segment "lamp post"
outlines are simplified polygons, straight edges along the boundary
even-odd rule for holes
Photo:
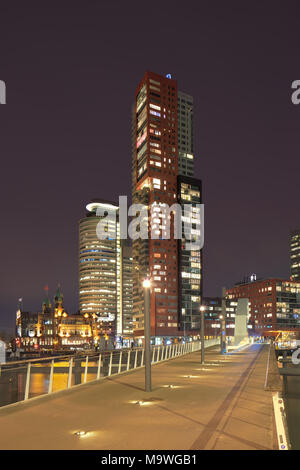
[[[151,333],[150,310],[150,291],[151,283],[149,279],[145,279],[143,283],[144,293],[144,328],[145,346],[144,344],[145,350],[145,392],[151,392]]]
[[[201,319],[201,364],[204,364],[205,360],[205,356],[204,341],[204,329],[205,307],[203,304],[201,307],[200,305]]]
[[[226,352],[226,288],[223,287],[222,292],[222,313],[219,318],[220,318],[221,324],[221,341],[220,339],[221,347],[221,354],[227,353]]]

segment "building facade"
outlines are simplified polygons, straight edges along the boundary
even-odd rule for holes
[[[178,174],[187,176],[194,177],[194,146],[193,103],[193,97],[178,90],[178,102],[177,106],[178,114]]]
[[[90,314],[96,317],[99,329],[102,334],[109,336],[110,342],[114,342],[115,336],[120,330],[119,304],[120,302],[120,246],[118,212],[118,205],[99,199],[95,199],[86,206],[86,217],[79,221],[79,309],[82,314]],[[107,238],[101,240],[97,233],[98,225],[108,212],[116,216],[107,222]]]
[[[208,335],[210,337],[215,337],[220,335],[221,329],[221,322],[220,317],[222,314],[222,297],[203,297],[202,304],[205,308],[205,335]],[[226,329],[226,336],[233,337],[235,328],[235,317],[237,306],[237,300],[227,299],[226,300],[226,315],[225,319]]]
[[[133,317],[132,313],[133,303],[132,259],[132,248],[129,244],[127,240],[121,240],[120,247],[120,291],[120,314],[122,323],[120,327],[122,338],[123,345],[130,345],[133,338]]]
[[[290,266],[291,280],[300,282],[300,230],[295,230],[291,232],[290,237]]]
[[[119,208],[117,204],[99,199],[95,199],[87,205],[86,217],[79,221],[79,308],[81,313],[91,315],[95,320],[101,344],[104,337],[108,337],[111,344],[117,342],[129,346],[133,333],[132,306],[132,249],[128,240],[120,240]],[[105,238],[99,235],[100,222],[103,224]]]
[[[191,302],[192,293],[184,292],[191,297],[182,299],[179,286],[183,285],[179,264],[184,265],[187,269],[191,268],[191,261],[186,259],[186,254],[179,254],[182,247],[181,241],[174,237],[174,214],[164,212],[165,207],[172,207],[173,204],[182,203],[182,184],[190,184],[186,181],[178,183],[178,176],[193,177],[194,173],[193,134],[193,102],[191,96],[178,92],[176,80],[147,71],[136,90],[133,112],[132,137],[132,189],[133,203],[140,204],[148,209],[149,237],[133,240],[133,303],[134,333],[136,337],[143,337],[144,302],[143,297],[143,280],[149,277],[151,281],[150,308],[151,320],[151,334],[158,344],[163,337],[174,337],[183,335],[185,327],[196,327],[196,321],[188,314],[189,321],[183,322],[183,304]],[[194,313],[201,306],[201,278],[192,297],[198,300],[194,304]],[[166,228],[170,220],[170,231],[168,238]],[[184,291],[191,291],[190,286]],[[191,311],[191,304],[186,307]],[[197,270],[199,260],[197,255]],[[201,200],[201,193],[197,198]],[[200,186],[198,181],[198,191]]]
[[[98,344],[100,339],[95,321],[92,315],[88,314],[69,314],[64,307],[63,294],[59,285],[51,303],[48,292],[42,304],[42,308],[40,312],[26,312],[19,309],[16,316],[16,343],[21,348],[28,350],[32,350],[36,349],[43,350],[53,350],[85,348],[92,348]]]
[[[202,252],[197,245],[197,236],[200,235],[199,216],[199,205],[202,201],[202,190],[201,181],[187,176],[183,176],[179,175],[177,181],[178,197],[178,201],[182,208],[182,239],[178,241],[178,261],[179,271],[178,284],[179,294],[178,298],[179,310],[179,327],[182,332],[200,330],[200,309],[202,293]],[[190,250],[189,245],[192,241],[196,246]]]
[[[232,301],[241,298],[249,298],[249,311],[250,313],[249,326],[252,330],[253,334],[261,336],[274,336],[276,332],[285,331],[289,331],[293,332],[300,331],[300,282],[293,281],[274,278],[270,279],[255,280],[237,284],[231,289],[227,289],[227,298]]]

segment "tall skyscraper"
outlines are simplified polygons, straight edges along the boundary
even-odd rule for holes
[[[193,177],[194,175],[194,145],[193,140],[194,136],[193,131],[193,97],[185,93],[178,91],[178,164],[178,174]]]
[[[100,334],[110,335],[110,339],[113,340],[115,336],[120,330],[119,302],[120,296],[120,246],[118,212],[118,205],[99,199],[95,199],[86,206],[86,217],[79,221],[79,307],[81,313],[96,314],[99,327]],[[107,229],[107,239],[100,239],[97,235],[97,226],[102,217],[97,214],[97,209],[104,210],[115,211],[116,215],[115,222],[109,222]]]
[[[300,229],[291,232],[290,239],[290,265],[291,279],[295,281],[300,281]]]
[[[121,321],[120,330],[122,333],[123,341],[123,345],[129,345],[133,337],[133,324],[132,309],[133,305],[132,294],[133,285],[132,280],[132,248],[129,244],[127,240],[121,240],[120,247],[120,309]]]
[[[129,345],[133,334],[132,307],[132,249],[128,240],[120,240],[119,208],[117,204],[99,199],[94,199],[86,207],[86,217],[79,221],[79,302],[80,312],[94,318],[95,327],[99,333],[100,337],[109,336],[111,341],[122,337],[124,345]],[[97,227],[100,221],[107,215],[107,211],[115,216],[108,223],[105,231],[106,239],[100,239],[97,233]],[[98,211],[102,210],[102,216]]]
[[[132,141],[132,181],[133,203],[142,204],[151,210],[150,221],[150,232],[154,231],[156,238],[133,240],[133,310],[135,334],[138,338],[143,336],[144,303],[142,282],[146,277],[150,277],[152,286],[150,299],[151,321],[151,334],[157,338],[157,342],[163,337],[180,336],[186,328],[199,328],[199,323],[195,316],[199,309],[201,298],[201,276],[200,255],[194,256],[181,252],[185,249],[184,241],[175,239],[174,234],[174,221],[171,213],[170,239],[164,239],[168,215],[164,216],[160,211],[166,204],[170,207],[175,203],[201,202],[201,184],[199,180],[189,180],[194,174],[193,131],[193,97],[177,91],[177,82],[169,78],[147,71],[136,90],[133,112]],[[196,276],[198,280],[188,286],[183,282],[179,264],[184,266],[184,276],[190,278]],[[182,319],[186,312],[190,313],[187,320]],[[182,288],[187,298],[182,297]],[[178,179],[180,175],[184,175],[185,179]],[[195,314],[192,319],[192,309]],[[197,267],[191,265],[192,261]],[[186,190],[191,195],[185,194]],[[197,230],[193,225],[192,230]]]
[[[196,246],[190,250],[188,245],[192,240],[197,246],[197,238],[200,233],[199,219],[198,216],[199,208],[197,207],[202,201],[202,186],[200,180],[186,176],[179,175],[177,180],[178,194],[178,201],[182,207],[183,218],[188,224],[184,230],[182,229],[183,236],[179,243],[178,255],[179,271],[179,294],[178,298],[179,310],[179,326],[184,332],[189,331],[199,330],[200,326],[200,309],[202,294],[202,251]]]

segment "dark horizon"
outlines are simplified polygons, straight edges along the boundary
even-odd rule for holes
[[[300,107],[291,103],[291,83],[299,77],[300,6],[292,1],[287,8],[279,1],[259,3],[230,1],[213,4],[192,1],[180,8],[172,2],[152,3],[152,9],[143,12],[138,2],[85,3],[74,0],[72,7],[56,2],[46,6],[36,1],[2,6],[0,17],[0,77],[7,85],[7,105],[0,107],[0,153],[2,161],[1,208],[3,226],[1,233],[1,274],[0,329],[14,326],[18,298],[23,297],[24,310],[39,311],[44,295],[43,286],[48,285],[51,299],[60,281],[67,311],[74,312],[78,309],[77,251],[79,219],[85,216],[85,204],[95,197],[118,202],[118,195],[131,195],[131,108],[135,89],[147,69],[162,74],[171,73],[181,90],[194,96],[195,177],[202,180],[205,209],[204,296],[220,296],[222,286],[230,287],[245,276],[254,272],[259,277],[289,278],[289,232],[300,226],[299,205],[300,136],[299,131]]]

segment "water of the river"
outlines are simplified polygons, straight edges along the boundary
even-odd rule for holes
[[[287,393],[285,399],[287,419],[288,428],[289,436],[291,444],[293,450],[300,450],[300,387],[300,376],[298,377],[288,377],[287,382]]]

